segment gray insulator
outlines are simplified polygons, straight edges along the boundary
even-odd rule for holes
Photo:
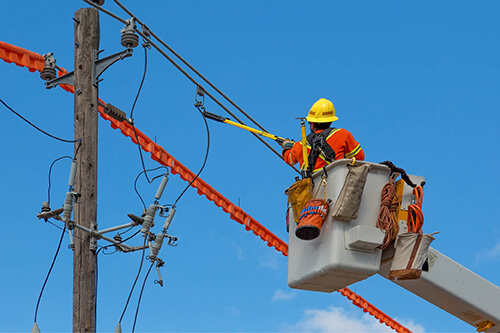
[[[51,210],[50,207],[49,202],[45,201],[42,203],[42,207],[41,211],[44,212],[49,212]]]
[[[45,81],[49,81],[55,79],[57,76],[56,69],[54,68],[49,68],[45,67],[41,72],[40,74],[40,78]]]
[[[152,204],[149,207],[146,211],[146,215],[144,218],[144,223],[143,221],[141,232],[143,233],[147,233],[154,224],[154,218],[156,213],[157,207],[157,206]]]
[[[125,26],[121,31],[121,45],[127,48],[134,48],[138,46],[139,42],[139,38],[135,31],[136,26],[135,21],[132,17],[131,19],[126,20],[126,23],[127,22]]]
[[[165,235],[166,234],[160,233],[159,232],[156,236],[154,243],[152,244],[150,248],[151,252],[151,256],[156,257],[158,254],[162,246]]]
[[[41,333],[39,328],[36,322],[35,322],[32,328],[32,331],[30,332],[35,333]]]
[[[71,217],[73,208],[73,196],[71,192],[67,192],[66,195],[65,203],[63,207],[63,216],[62,221],[67,222],[71,221]]]
[[[41,72],[40,76],[43,80],[47,81],[55,79],[57,76],[55,66],[56,68],[56,61],[53,56],[53,53],[48,53],[43,55],[44,59],[44,68]]]
[[[122,333],[121,325],[120,321],[115,329],[114,333]]]
[[[68,184],[70,187],[74,187],[75,183],[76,174],[77,168],[77,162],[73,160],[72,165],[69,180]]]
[[[163,227],[164,230],[168,230],[169,227],[172,221],[176,211],[175,207],[172,207],[169,212],[169,215],[168,215],[164,224]]]
[[[168,176],[168,169],[167,171],[162,179],[160,186],[159,186],[155,196],[155,199],[158,200],[160,199],[167,184],[169,179]]]
[[[120,122],[126,120],[126,113],[113,105],[108,103],[104,108],[104,112],[113,118]]]

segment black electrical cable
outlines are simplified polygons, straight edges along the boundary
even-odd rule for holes
[[[134,182],[134,189],[136,193],[139,197],[144,207],[145,210],[146,208],[146,206],[144,201],[142,197],[137,189],[137,182],[139,178],[143,173],[144,175],[146,171],[155,171],[159,169],[166,168],[165,166],[162,166],[158,167],[142,171],[139,173]],[[160,175],[155,177],[148,183],[154,182],[153,181],[156,179],[164,175]]]
[[[208,97],[209,97],[218,105],[229,114],[237,121],[242,124],[245,124],[218,100],[213,95],[208,92],[192,77],[169,56],[144,33],[137,29],[136,32],[142,37],[172,64],[177,69],[194,84],[201,87],[205,92]],[[247,114],[236,105],[225,95],[218,89],[214,86],[186,62],[185,63],[189,67],[224,97],[232,104],[236,106],[243,114]],[[282,155],[255,133],[250,133],[268,148],[277,156],[283,161]],[[100,10],[123,23],[126,22],[110,12],[105,10],[99,6],[92,4],[88,0],[84,0],[85,2],[90,4]],[[177,53],[150,31],[148,32],[163,44],[171,52],[175,55]],[[290,167],[300,174],[301,172],[295,167],[290,165]],[[130,15],[133,17],[144,26],[134,15]],[[177,55],[179,59],[184,62],[184,59]],[[124,5],[119,4],[123,9]],[[256,125],[263,129],[259,124]],[[249,119],[253,120],[247,115]]]
[[[143,282],[138,300],[136,311],[134,319],[132,331],[130,332],[134,333],[139,310],[140,305],[144,289],[147,279],[154,265],[154,262],[153,262],[150,267],[145,277]]]
[[[149,233],[144,236],[145,237],[144,241],[143,250],[140,263],[139,269],[128,297],[123,311],[120,318],[119,323],[121,323],[127,309],[130,299],[135,288],[135,286],[140,275],[143,265],[145,254],[145,248],[147,240],[149,236]]]
[[[0,102],[8,109],[20,118],[40,132],[52,138],[62,142],[68,143],[72,143],[81,142],[81,139],[73,140],[68,140],[62,139],[51,134],[41,129],[32,123],[17,112],[14,110],[9,106],[0,98]]]
[[[64,230],[63,228],[52,222],[48,220],[47,220],[44,222],[48,223],[57,228],[60,230]],[[84,239],[75,235],[72,236],[77,239],[84,240]],[[103,247],[99,245],[98,245],[101,249]]]
[[[199,77],[204,81],[225,99],[237,109],[264,132],[268,132],[264,128],[234,102],[211,82],[182,57],[171,47],[148,28],[148,32],[161,44],[166,48],[177,58]],[[126,12],[129,16],[134,17],[138,24],[144,25],[144,23],[139,19],[130,11],[122,4],[118,0],[114,0],[115,3]]]
[[[66,226],[62,231],[58,246],[53,259],[50,267],[42,287],[37,301],[34,317],[34,321],[36,324],[38,310],[42,295],[44,291],[47,282],[50,276],[51,272],[53,268],[59,252],[66,229]]]
[[[148,182],[151,183],[147,174],[144,160],[137,133],[133,120],[133,114],[137,101],[142,90],[143,84],[144,83],[147,71],[147,48],[148,48],[145,43],[144,46],[145,53],[144,60],[145,58],[144,66],[144,70],[141,82],[137,93],[134,102],[132,106],[130,115],[130,119],[132,119],[132,125],[133,131],[135,136],[140,157],[142,166],[145,174],[145,176]]]
[[[210,132],[207,120],[202,110],[201,109],[205,110],[203,106],[198,107],[197,105],[197,108],[201,115],[204,121],[206,127],[207,139],[207,146],[203,164],[202,166],[196,175],[193,179],[186,187],[176,200],[172,206],[175,207],[178,202],[185,193],[187,190],[198,177],[201,173],[205,167],[207,161],[210,148]]]
[[[52,169],[54,165],[56,162],[65,158],[68,158],[73,160],[73,158],[69,156],[62,156],[53,161],[49,168],[48,179],[48,202],[50,206],[50,199],[51,181],[51,175]]]

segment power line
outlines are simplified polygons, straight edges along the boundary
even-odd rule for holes
[[[47,200],[50,205],[50,199],[51,181],[51,175],[52,169],[54,165],[56,162],[65,158],[73,159],[72,157],[68,156],[62,156],[53,161],[49,168],[48,177],[48,200]]]
[[[58,246],[53,259],[50,267],[44,282],[41,289],[37,302],[34,317],[34,321],[36,324],[37,320],[37,315],[40,302],[47,282],[50,276],[52,270],[54,266],[56,260],[58,256],[59,252],[66,229],[66,226],[62,231]]]
[[[136,32],[162,55],[177,69],[187,78],[196,85],[203,88],[201,84],[200,84],[181,67],[155,43],[145,34],[141,30],[135,29]],[[220,94],[250,119],[255,122],[254,120],[250,118],[247,114],[210,82],[181,57],[172,49],[147,28],[149,33],[158,40],[171,52],[184,62],[187,66],[199,76]],[[229,114],[237,121],[242,124],[245,124],[240,119],[211,94],[204,89],[207,96],[208,96],[218,105]],[[123,23],[126,24],[126,21],[118,17],[114,14],[87,0],[82,0],[90,5],[100,10]],[[283,161],[283,158],[281,154],[272,147],[258,135],[254,133],[250,133],[268,148]],[[146,27],[143,23],[129,11],[120,3],[115,0],[115,2],[139,23]],[[289,165],[293,170],[300,174],[300,172],[296,167]],[[263,129],[258,123],[256,124]]]
[[[159,167],[158,167],[142,171],[139,173],[134,182],[134,189],[136,193],[139,197],[144,207],[144,209],[146,209],[146,205],[142,197],[137,189],[137,182],[140,176],[140,175],[144,174],[148,171],[155,171],[159,169],[166,168],[165,166],[161,166]],[[148,180],[149,183],[151,183],[156,179],[162,176],[163,176],[163,174],[155,177],[150,181]]]
[[[204,160],[202,166],[199,171],[193,179],[186,187],[176,200],[173,205],[173,207],[175,207],[177,203],[188,189],[191,185],[199,176],[205,167],[207,161],[210,148],[210,132],[208,124],[203,112],[204,108],[202,105],[197,107],[195,103],[195,105],[200,113],[204,121],[206,129],[207,137],[207,146],[205,155]]]
[[[140,305],[144,289],[147,279],[154,265],[154,263],[153,261],[145,277],[143,282],[138,300],[136,311],[133,324],[132,333],[134,333],[139,310]]]
[[[81,139],[73,140],[66,140],[55,136],[41,129],[28,120],[9,106],[0,98],[0,102],[8,109],[24,121],[42,133],[52,138],[62,142],[68,143],[72,143],[81,142]]]
[[[149,236],[149,233],[143,236],[145,237],[144,241],[143,248],[139,269],[128,297],[123,311],[120,318],[119,323],[121,323],[127,309],[128,305],[136,284],[141,272],[144,260],[145,252],[145,247],[147,240]]]

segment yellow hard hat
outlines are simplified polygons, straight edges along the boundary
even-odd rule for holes
[[[307,122],[319,123],[323,123],[332,122],[338,120],[338,117],[335,116],[335,109],[333,104],[331,101],[324,98],[321,98],[313,104],[306,118]]]

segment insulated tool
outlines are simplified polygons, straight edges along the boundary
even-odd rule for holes
[[[229,118],[225,118],[219,115],[205,111],[204,110],[203,114],[206,118],[220,122],[235,126],[248,131],[274,140],[278,143],[281,144],[285,139],[286,138],[279,137],[277,136],[264,131],[258,130],[247,126],[230,120]]]

